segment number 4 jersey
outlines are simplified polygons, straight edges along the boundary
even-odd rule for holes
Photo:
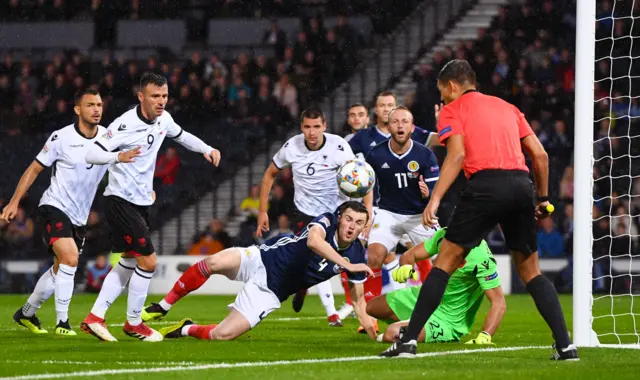
[[[325,240],[346,260],[354,264],[365,263],[365,249],[358,238],[347,247],[339,248],[336,236],[338,228],[338,217],[333,213],[325,213],[316,217],[297,235],[286,234],[277,236],[266,241],[258,247],[261,253],[262,261],[267,273],[267,286],[278,298],[282,302],[299,290],[306,289],[325,281],[342,272],[342,268],[318,255],[307,246],[307,241],[309,230],[312,226],[318,226],[326,231]],[[366,272],[354,273],[346,272],[350,283],[363,283],[366,279]]]
[[[303,134],[297,135],[288,140],[272,159],[274,164],[279,170],[288,167],[292,167],[294,186],[294,202],[297,209],[307,215],[314,216],[328,212],[333,212],[341,203],[350,200],[339,192],[336,179],[337,169],[346,162],[355,158],[350,146],[341,136],[325,133],[323,143],[319,149],[315,150],[308,149]]]
[[[43,148],[35,159],[40,164],[45,167],[51,167],[51,183],[42,196],[39,204],[52,206],[62,211],[75,226],[85,226],[99,184],[107,170],[107,166],[87,164],[85,160],[86,152],[102,134],[106,131],[104,127],[98,125],[96,136],[88,137],[81,132],[76,123],[56,131],[49,137]]]

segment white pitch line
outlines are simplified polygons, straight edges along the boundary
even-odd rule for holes
[[[18,360],[6,360],[5,363],[20,364],[53,364],[57,365],[61,364],[68,365],[90,365],[103,364],[126,365],[167,365],[171,366],[182,365],[193,365],[202,364],[202,362],[182,361],[178,361],[154,362],[132,361],[116,361],[112,362],[98,361],[83,361],[61,360],[46,360],[40,361]]]
[[[33,374],[10,377],[2,377],[0,380],[30,380],[47,379],[66,378],[88,376],[95,376],[116,375],[140,373],[146,374],[151,373],[185,371],[199,371],[203,370],[236,368],[257,367],[285,366],[290,365],[365,361],[385,359],[378,356],[362,356],[356,357],[314,359],[288,360],[265,362],[250,362],[228,363],[206,364],[189,366],[159,367],[127,369],[112,369],[63,373],[53,373]],[[518,351],[536,349],[549,349],[549,346],[521,346],[517,347],[487,348],[463,350],[444,351],[432,352],[417,354],[418,358],[478,353],[499,352]]]

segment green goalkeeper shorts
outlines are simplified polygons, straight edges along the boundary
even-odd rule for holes
[[[416,304],[421,287],[417,286],[397,290],[390,293],[386,294],[386,299],[389,306],[401,322],[402,321],[409,320]],[[452,342],[460,340],[461,334],[456,333],[447,322],[432,315],[427,322],[425,326],[426,338],[426,343],[441,342]]]

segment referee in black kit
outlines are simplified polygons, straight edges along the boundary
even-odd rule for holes
[[[422,328],[440,303],[451,274],[462,264],[470,249],[474,247],[499,223],[502,229],[518,273],[535,302],[538,310],[552,331],[555,342],[553,360],[579,360],[577,349],[571,342],[555,287],[539,270],[536,231],[536,219],[544,218],[553,210],[548,201],[548,156],[523,115],[516,107],[496,97],[485,95],[476,90],[476,74],[466,60],[452,60],[445,65],[439,73],[437,86],[446,105],[441,108],[436,106],[437,127],[440,140],[447,148],[447,156],[441,169],[441,174],[423,214],[423,224],[430,226],[437,223],[436,213],[442,198],[462,168],[468,180],[452,217],[433,268],[423,285],[409,324],[394,344],[380,355],[384,357],[414,356],[417,348],[416,340]],[[535,198],[533,184],[529,178],[523,148],[532,159],[535,182]]]

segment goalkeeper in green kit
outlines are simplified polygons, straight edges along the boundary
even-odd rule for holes
[[[469,333],[484,295],[490,300],[491,307],[485,319],[482,331],[473,339],[465,343],[470,344],[493,344],[492,339],[501,321],[506,309],[506,304],[500,283],[496,262],[486,242],[482,240],[478,246],[471,250],[462,266],[454,272],[447,286],[442,302],[427,322],[418,338],[418,342],[456,342]],[[397,322],[390,325],[385,332],[378,337],[379,342],[394,342],[398,337],[401,329],[407,326],[418,297],[421,287],[417,286],[397,290],[369,301],[367,305],[367,313],[375,318]],[[395,281],[402,283],[415,276],[413,265],[416,261],[423,260],[438,254],[446,229],[442,228],[433,237],[414,247],[401,256],[399,268],[391,274]]]

